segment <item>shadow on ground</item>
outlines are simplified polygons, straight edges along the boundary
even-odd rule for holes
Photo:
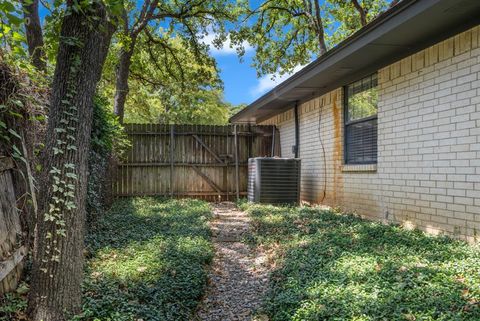
[[[480,248],[444,237],[431,237],[419,231],[409,231],[397,226],[387,226],[350,215],[343,215],[317,208],[303,208],[244,205],[252,217],[255,232],[253,242],[266,248],[275,249],[274,263],[279,267],[271,273],[270,288],[264,309],[273,320],[480,320]]]
[[[211,214],[208,203],[196,200],[171,200],[156,198],[131,198],[117,201],[109,212],[98,221],[87,237],[88,258],[84,288],[84,313],[76,318],[80,320],[188,320],[203,295],[207,278],[205,266],[212,260],[213,252],[208,224]]]

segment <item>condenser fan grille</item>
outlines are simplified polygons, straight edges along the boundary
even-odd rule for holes
[[[276,204],[298,204],[300,199],[300,167],[301,163],[300,159],[288,158],[274,158],[261,157],[249,159],[248,197],[248,200],[252,202]]]

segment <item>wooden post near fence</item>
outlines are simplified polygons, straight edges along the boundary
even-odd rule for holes
[[[174,151],[174,139],[175,134],[174,130],[175,130],[174,125],[170,125],[170,144],[169,148],[170,158],[170,196],[173,197],[174,193],[174,162],[175,158]]]
[[[238,201],[240,197],[239,188],[239,166],[238,147],[239,149],[238,142],[238,134],[237,125],[234,125],[234,138],[235,166],[235,181],[236,193],[236,197],[237,201]]]

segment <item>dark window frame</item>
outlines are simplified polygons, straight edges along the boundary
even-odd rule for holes
[[[360,80],[371,77],[376,74],[371,74],[347,85],[343,86],[343,94],[344,116],[344,127],[343,125],[344,133],[344,161],[343,159],[345,165],[363,165],[378,164],[378,104],[377,107],[377,114],[363,118],[353,120],[349,121],[349,102],[348,87]],[[377,153],[374,161],[356,161],[348,160],[348,139],[347,130],[350,125],[369,122],[377,119],[377,136],[375,142],[377,146]],[[378,87],[378,74],[377,77],[377,82],[376,86]]]

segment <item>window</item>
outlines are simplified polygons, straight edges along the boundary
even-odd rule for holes
[[[377,73],[346,86],[344,91],[345,103],[345,164],[373,164],[377,162],[377,106],[378,102],[377,79]]]

